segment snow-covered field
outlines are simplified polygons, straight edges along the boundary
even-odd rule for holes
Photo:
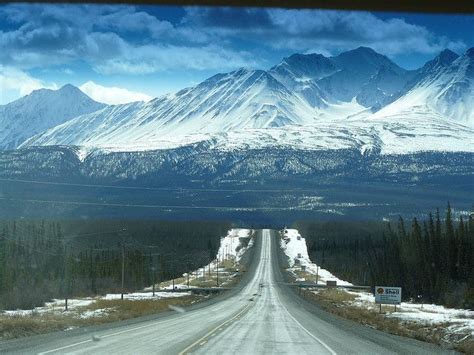
[[[91,151],[116,152],[131,152],[168,149],[172,149],[204,143],[212,149],[228,152],[238,150],[271,148],[286,149],[295,149],[315,151],[324,150],[357,149],[364,153],[370,151],[378,151],[382,154],[406,154],[425,151],[474,152],[474,145],[472,141],[474,134],[473,128],[453,122],[448,122],[434,114],[426,114],[422,112],[412,111],[385,117],[377,117],[363,121],[338,117],[301,125],[288,125],[281,127],[236,129],[231,131],[218,132],[180,133],[167,136],[163,135],[156,137],[132,139],[126,135],[119,143],[115,141],[115,136],[109,140],[73,141],[66,143],[79,145],[78,157],[83,160]],[[33,141],[28,144],[53,145],[61,142],[43,140],[37,142]]]
[[[281,241],[281,246],[288,258],[288,262],[290,267],[288,270],[296,275],[294,271],[302,271],[302,266],[304,267],[307,274],[318,276],[317,284],[326,284],[326,281],[336,281],[338,285],[353,285],[350,283],[340,279],[335,276],[327,270],[321,268],[310,260],[307,249],[306,241],[296,229],[284,229]],[[300,281],[307,281],[303,278],[299,278]]]
[[[449,327],[450,332],[457,333],[470,333],[474,337],[474,311],[465,309],[451,309],[440,305],[430,304],[421,304],[409,302],[403,302],[397,306],[397,311],[387,313],[386,316],[390,318],[396,318],[402,321],[415,322],[426,325],[441,326]],[[346,291],[356,296],[356,300],[349,302],[350,305],[362,308],[377,310],[380,306],[375,303],[375,299],[372,294],[364,292],[360,292]]]
[[[463,309],[451,309],[440,305],[428,304],[421,304],[409,302],[403,302],[397,307],[397,311],[387,313],[386,316],[390,318],[396,318],[403,322],[415,322],[424,325],[442,326],[449,330],[447,334],[458,334],[474,336],[474,311]],[[306,276],[316,275],[318,266],[309,259],[305,238],[302,237],[296,229],[287,229],[282,232],[281,246],[288,258],[289,266],[288,271],[292,273],[302,281],[305,279],[301,277],[301,265],[305,266]],[[353,301],[347,301],[347,305],[376,311],[379,309],[379,305],[375,303],[374,295],[370,293],[343,289],[343,291],[353,295],[356,297]],[[325,284],[327,280],[336,280],[338,285],[353,285],[348,282],[339,279],[333,275],[327,270],[319,268],[319,277],[318,284]],[[298,275],[294,272],[299,271]],[[316,293],[321,290],[315,290]]]
[[[221,258],[233,260],[236,262],[239,262],[243,255],[249,248],[253,246],[254,240],[252,238],[247,246],[242,245],[241,238],[248,238],[251,236],[252,230],[246,229],[233,229],[228,232],[228,235],[221,239],[220,243],[220,247],[218,251],[218,256]]]

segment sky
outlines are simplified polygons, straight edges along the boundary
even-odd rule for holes
[[[241,67],[267,69],[277,64],[285,57],[295,53],[319,53],[329,56],[361,46],[367,46],[388,57],[403,68],[416,69],[448,47],[459,54],[474,46],[474,15],[448,15],[312,10],[237,8],[176,7],[164,6],[20,4],[1,4],[0,9],[0,104],[8,103],[41,88],[57,89],[68,83],[73,84],[97,101],[113,104],[149,99],[195,85],[216,73],[232,71]]]

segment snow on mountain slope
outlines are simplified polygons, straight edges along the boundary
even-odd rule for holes
[[[295,54],[287,58],[284,58],[282,62],[270,69],[269,73],[291,90],[299,95],[313,107],[323,109],[334,103],[351,102],[355,96],[358,103],[365,107],[380,106],[396,93],[402,89],[416,72],[402,69],[388,58],[367,47],[360,47],[353,50],[341,53],[340,55],[329,58],[319,54]]]
[[[363,85],[356,97],[357,102],[366,107],[371,107],[375,109],[382,107],[404,88],[411,78],[415,77],[416,71],[400,71],[393,67],[383,66],[377,71],[377,73],[370,77],[369,81]]]
[[[473,92],[472,86],[473,70],[472,62],[473,50],[460,57],[446,50],[418,71],[406,71],[373,50],[363,47],[329,58],[319,55],[292,55],[268,71],[242,69],[228,73],[215,75],[196,86],[184,89],[175,94],[166,95],[145,103],[141,102],[107,107],[75,118],[32,137],[21,147],[39,145],[77,145],[87,150],[97,148],[118,151],[128,151],[177,148],[203,141],[210,148],[223,150],[273,147],[292,149],[338,149],[355,148],[366,154],[373,152],[403,154],[422,151],[450,151],[473,152],[474,133],[472,128]],[[393,102],[374,113],[376,105],[383,106],[386,101]]]
[[[132,152],[165,149],[171,149],[203,143],[211,150],[226,151],[273,148],[289,150],[330,150],[357,149],[363,154],[379,153],[384,154],[406,154],[425,151],[462,152],[474,152],[474,130],[468,127],[432,117],[425,117],[421,115],[417,117],[408,117],[404,116],[382,120],[336,119],[327,119],[318,123],[302,125],[291,125],[283,127],[263,128],[249,128],[232,130],[225,132],[191,133],[163,136],[153,133],[140,139],[130,135],[127,140],[124,133],[117,139],[108,136],[101,140],[100,136],[80,142],[82,149],[86,151],[98,149],[108,151],[128,151]],[[44,135],[37,138],[46,140],[40,145],[57,145],[54,139]],[[70,137],[61,141],[61,144],[75,145],[74,137]],[[62,137],[53,130],[49,131],[53,137]],[[29,145],[38,145],[33,141]],[[52,139],[51,144],[47,138]],[[62,126],[68,126],[69,122]]]
[[[366,107],[370,107],[381,102],[401,89],[409,80],[412,75],[411,72],[401,68],[384,55],[380,54],[369,48],[365,47],[359,47],[359,48],[342,53],[337,56],[330,58],[339,70],[333,74],[318,80],[317,84],[328,96],[331,100],[350,101],[355,97],[358,103]]]
[[[145,103],[111,106],[91,114],[81,116],[45,132],[28,141],[25,145],[73,144],[80,145],[91,143],[99,145],[121,142],[144,142],[189,134],[226,132],[237,129],[278,127],[293,124],[302,124],[313,119],[314,110],[301,99],[293,94],[270,74],[260,70],[254,71],[242,69],[230,73],[213,76],[195,87],[184,89],[173,95],[167,95]]]
[[[390,119],[394,120],[404,117],[411,117],[415,119],[422,117],[429,117],[453,122],[457,122],[474,128],[474,48],[470,48],[464,55],[459,57],[450,51],[444,51],[436,58],[428,63],[422,68],[418,81],[411,86],[405,94],[373,115],[370,119]]]
[[[300,95],[313,107],[322,108],[327,107],[327,98],[325,94],[315,82],[320,79],[336,72],[339,70],[331,60],[319,54],[310,54],[306,55],[300,54],[295,54],[287,58],[284,58],[282,62],[270,69],[269,73],[286,86],[287,88]]]
[[[96,111],[107,105],[96,102],[83,93],[77,88],[71,85],[66,85],[58,90],[41,89],[32,92],[32,93],[9,104],[0,106],[0,149],[15,149],[27,139],[40,132],[53,127],[79,115]]]

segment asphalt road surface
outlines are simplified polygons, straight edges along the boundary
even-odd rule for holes
[[[72,332],[62,332],[0,343],[0,353],[7,352],[53,354],[65,353],[86,354],[182,354],[189,353],[212,354],[264,354],[269,353],[298,354],[385,354],[389,353],[412,354],[425,354],[448,353],[443,349],[433,345],[380,332],[329,314],[299,297],[284,283],[279,263],[277,234],[269,230],[263,230],[258,234],[255,246],[253,266],[249,270],[249,277],[239,289],[227,296],[181,313],[169,313],[156,318],[137,321],[131,324],[125,322]]]

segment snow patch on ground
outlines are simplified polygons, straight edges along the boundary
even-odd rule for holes
[[[415,322],[427,325],[444,325],[449,324],[450,330],[455,333],[462,332],[462,333],[469,332],[474,336],[474,311],[465,309],[451,309],[440,305],[430,304],[420,304],[409,302],[402,302],[397,308],[397,312],[387,313],[387,317],[399,319],[403,321]],[[375,298],[372,294],[365,292],[346,291],[358,297],[353,301],[349,302],[350,305],[362,308],[377,310],[379,305],[375,303]]]
[[[83,310],[87,307],[100,300],[117,300],[121,299],[121,294],[107,294],[104,296],[98,296],[93,298],[89,297],[88,298],[68,299],[68,311],[65,311],[65,299],[56,299],[51,302],[46,302],[44,306],[35,308],[30,310],[7,310],[0,313],[2,315],[13,317],[22,317],[31,316],[39,314],[70,314],[82,318],[98,317],[107,313],[110,309],[106,313],[106,309],[99,312],[101,310]],[[136,292],[124,294],[124,299],[136,301],[141,300],[156,300],[168,298],[174,298],[187,296],[191,294],[190,292],[161,292],[155,292],[155,296],[153,296],[152,292]]]
[[[156,299],[173,298],[186,296],[192,294],[189,292],[164,292],[158,291],[160,292],[156,292],[154,297],[152,292],[140,292],[130,293],[124,294],[124,299],[129,300],[137,300]],[[108,294],[101,299],[110,300],[116,300],[121,299],[121,294]]]
[[[114,309],[110,308],[106,308],[102,309],[88,310],[81,313],[79,317],[82,319],[95,318],[99,318],[105,316],[106,316]]]
[[[409,302],[402,302],[397,308],[397,312],[388,312],[385,316],[391,318],[396,318],[403,322],[415,322],[423,325],[444,327],[449,330],[449,334],[459,336],[469,335],[474,337],[474,311],[465,309],[451,309],[440,305],[430,304],[421,304]],[[296,229],[285,229],[282,233],[281,246],[288,258],[289,267],[288,271],[294,274],[297,281],[308,281],[300,275],[304,275],[301,266],[304,266],[306,274],[314,275],[319,274],[318,284],[326,284],[326,281],[331,280],[337,281],[337,285],[348,286],[353,285],[346,281],[338,279],[330,271],[319,268],[319,273],[317,270],[318,266],[309,259],[306,242]],[[375,298],[373,294],[362,291],[354,291],[341,288],[344,292],[352,294],[356,297],[353,301],[344,302],[349,306],[367,309],[377,312],[380,306],[375,303]],[[323,289],[317,289],[311,292],[318,293]]]
[[[307,249],[306,241],[296,229],[284,229],[281,241],[281,247],[288,257],[288,261],[290,268],[288,269],[290,272],[301,271],[303,266],[306,272],[313,275],[318,275],[318,284],[326,284],[327,281],[336,281],[338,285],[353,285],[350,283],[338,278],[328,271],[321,268],[318,269],[318,265],[312,262],[309,257]]]
[[[246,251],[249,247],[253,246],[253,240],[252,238],[247,247],[241,244],[241,238],[249,238],[250,236],[251,230],[247,229],[231,229],[225,237],[221,238],[220,245],[218,252],[218,255],[224,257],[224,259],[232,259],[236,262],[239,262],[241,258]]]

